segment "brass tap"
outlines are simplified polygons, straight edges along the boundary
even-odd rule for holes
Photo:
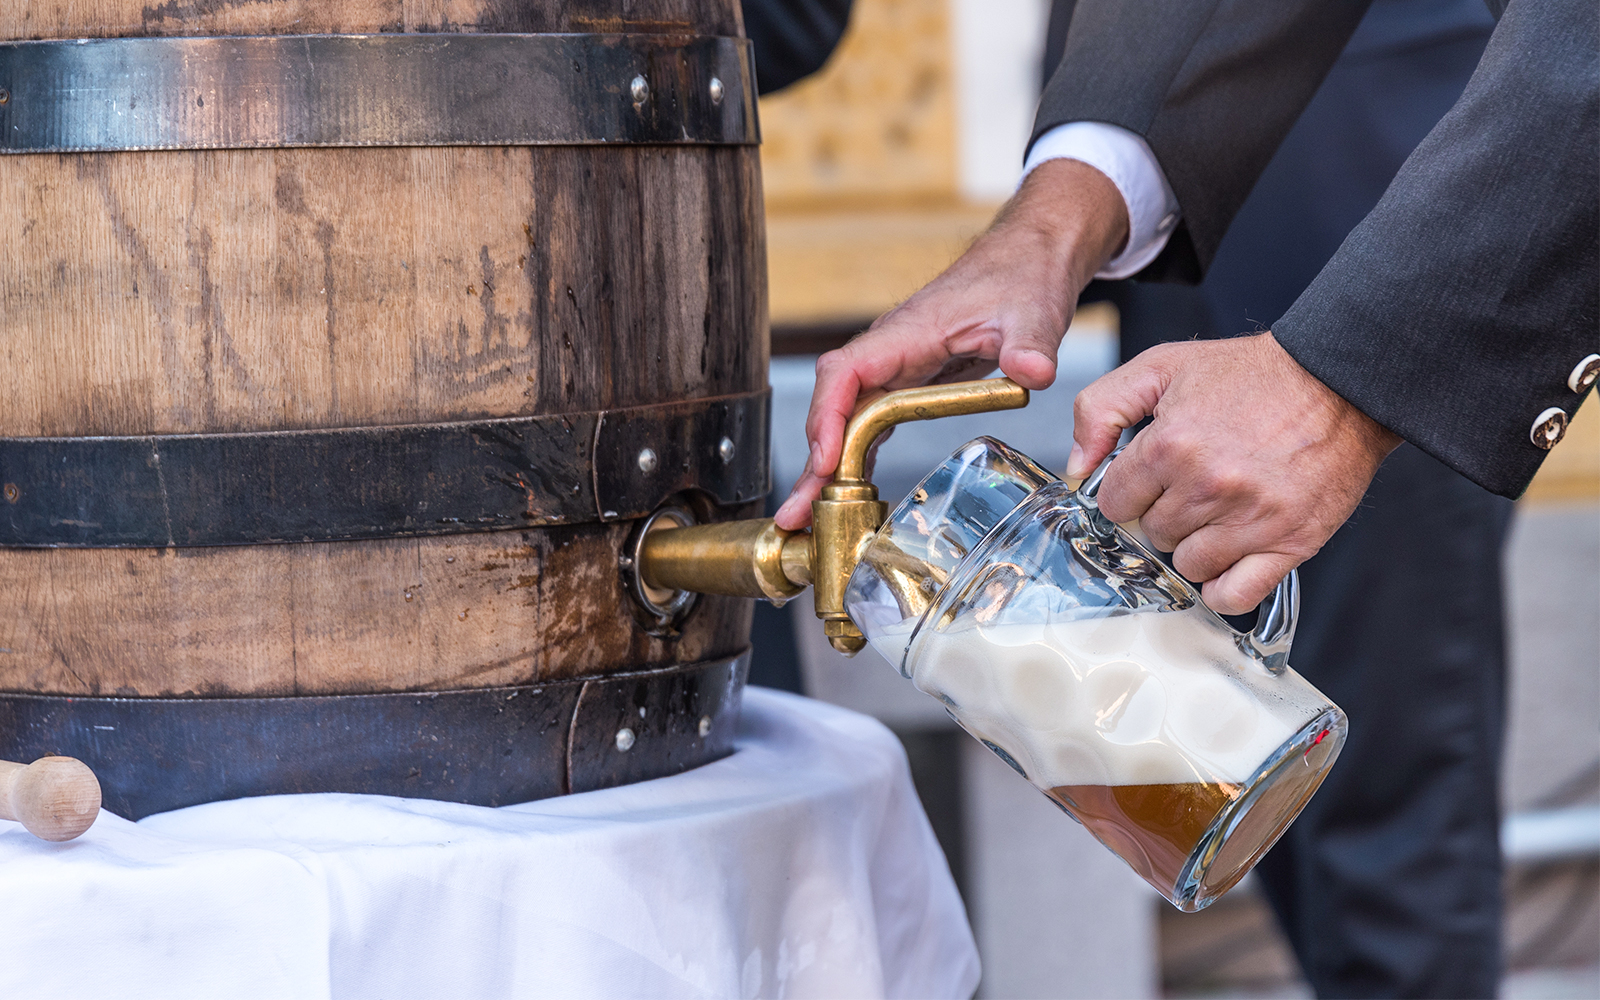
[[[780,605],[810,585],[815,586],[815,607],[831,646],[850,656],[865,646],[865,638],[843,609],[844,591],[863,552],[888,514],[866,472],[868,451],[881,435],[900,423],[957,415],[1019,408],[1028,404],[1029,392],[1007,378],[899,390],[885,394],[859,408],[846,427],[840,461],[833,480],[812,505],[813,529],[788,533],[769,518],[685,527],[682,517],[652,519],[652,528],[639,539],[633,564],[644,586],[664,595],[682,591],[767,599]]]

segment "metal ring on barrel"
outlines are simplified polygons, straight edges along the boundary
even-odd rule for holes
[[[212,801],[293,792],[342,792],[438,799],[496,806],[621,785],[680,773],[731,754],[749,652],[712,661],[530,685],[421,692],[268,698],[96,698],[0,693],[0,758],[30,760],[54,754],[76,757],[92,766],[104,789],[104,807],[128,819]]]
[[[9,95],[0,108],[0,153],[312,147],[597,144],[620,143],[747,145],[759,142],[749,42],[742,38],[645,34],[398,34],[94,39],[0,42],[0,88]]]
[[[253,433],[52,438],[0,438],[0,548],[160,548],[318,542],[449,535],[631,519],[646,516],[672,494],[694,488],[723,506],[749,502],[768,493],[769,389],[737,395],[610,410],[448,423]]]

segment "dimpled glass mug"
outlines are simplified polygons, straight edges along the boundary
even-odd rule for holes
[[[1344,712],[1286,665],[1298,608],[1298,578],[1292,573],[1263,605],[1255,630],[1241,634],[1203,604],[1195,587],[1167,567],[1141,541],[1100,515],[1094,497],[1105,467],[1076,491],[1000,441],[979,437],[938,467],[895,509],[865,551],[846,591],[845,608],[876,650],[924,692],[939,699],[955,721],[1036,786],[1183,911],[1201,910],[1238,882],[1287,828],[1332,767],[1347,734]]]

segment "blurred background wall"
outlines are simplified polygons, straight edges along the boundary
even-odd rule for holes
[[[845,38],[824,71],[762,102],[763,166],[768,213],[772,317],[779,343],[809,328],[847,326],[875,317],[944,268],[980,232],[1016,184],[1039,83],[1039,62],[1049,3],[1038,0],[858,0]]]
[[[840,343],[941,271],[982,231],[1016,183],[1037,97],[1047,0],[857,0],[849,32],[821,73],[761,102],[773,330],[774,476],[781,497],[805,461],[803,424],[816,354]],[[952,725],[938,708],[869,651],[849,661],[830,651],[804,598],[757,624],[781,645],[797,644],[800,679],[808,694],[874,714],[901,735],[928,811],[967,901],[985,966],[981,997],[1309,996],[1263,902],[1246,887],[1200,915],[1178,915],[1042,797]],[[1508,997],[1600,996],[1600,408],[1591,397],[1521,503],[1507,555],[1512,674],[1506,779],[1508,874]],[[1116,362],[1115,308],[1099,303],[1082,311],[1061,347],[1059,382],[1020,413],[907,425],[883,449],[876,478],[891,505],[948,452],[979,433],[995,435],[1059,471],[1070,445],[1071,401],[1077,390]]]

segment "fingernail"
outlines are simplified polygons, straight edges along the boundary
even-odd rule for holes
[[[1083,452],[1081,447],[1075,443],[1070,450],[1066,473],[1068,478],[1083,478],[1085,471],[1081,467],[1083,460]]]

